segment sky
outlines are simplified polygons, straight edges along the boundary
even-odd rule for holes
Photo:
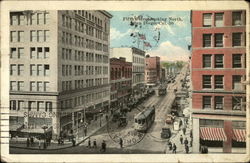
[[[161,61],[166,61],[187,60],[189,55],[188,45],[192,44],[191,43],[191,32],[190,15],[190,11],[109,11],[113,16],[111,20],[110,35],[111,42],[110,47],[138,47],[138,39],[139,41],[139,48],[145,50],[147,55],[148,54],[151,56],[157,56],[161,57]],[[142,40],[137,37],[132,37],[134,36],[138,36],[138,33],[145,35],[146,40]],[[143,41],[149,42],[152,47],[143,46]]]

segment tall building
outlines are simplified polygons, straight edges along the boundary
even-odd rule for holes
[[[152,57],[151,58],[148,54],[145,59],[145,83],[148,85],[156,84],[160,81],[161,73],[160,61],[160,57],[156,56]]]
[[[132,62],[132,89],[133,97],[136,98],[140,98],[142,95],[144,90],[145,82],[144,77],[145,79],[145,71],[144,73],[145,65],[145,51],[139,49],[134,47],[130,48],[126,47],[122,47],[120,48],[111,48],[110,53],[111,57],[115,57],[117,58],[121,57],[125,57],[127,62]]]
[[[199,152],[200,145],[208,147],[208,151],[214,151],[226,153],[245,151],[246,139],[246,93],[245,86],[242,84],[246,77],[246,11],[236,10],[227,10],[211,11],[191,11],[192,35],[192,55],[191,64],[193,92],[192,93],[192,110],[194,143],[193,148],[193,152]]]
[[[119,59],[117,58],[111,58],[110,61],[110,82],[111,86],[110,99],[110,108],[115,109],[117,109],[117,107],[124,103],[126,104],[128,101],[132,92],[132,63],[130,62],[126,62],[126,59],[121,57]]]
[[[94,117],[97,113],[101,113],[108,108],[110,98],[109,73],[109,55],[110,19],[112,15],[105,11],[86,11],[82,10],[62,11],[32,11],[20,11],[10,12],[10,111],[12,116],[10,116],[10,126],[13,133],[19,132],[24,134],[39,134],[44,132],[43,128],[51,131],[53,136],[58,136],[60,131],[67,132],[75,132],[80,123],[85,122],[92,123]]]

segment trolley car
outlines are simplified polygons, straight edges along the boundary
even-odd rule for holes
[[[136,115],[134,119],[135,121],[135,122],[134,126],[135,130],[142,132],[144,132],[148,130],[154,122],[155,118],[155,107],[153,106],[151,107],[149,107],[145,109],[141,112]]]
[[[166,95],[167,91],[166,93],[166,87],[162,85],[160,85],[157,89],[156,87],[156,92],[157,96],[159,96]]]

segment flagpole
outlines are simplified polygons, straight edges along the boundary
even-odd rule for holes
[[[137,38],[138,50],[139,48],[139,31],[137,34]]]

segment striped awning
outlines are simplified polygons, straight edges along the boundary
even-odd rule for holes
[[[238,142],[246,142],[246,130],[244,129],[233,129],[233,139]]]
[[[217,141],[226,141],[227,139],[226,135],[223,128],[219,128],[205,127],[200,127],[200,138],[204,140]]]

